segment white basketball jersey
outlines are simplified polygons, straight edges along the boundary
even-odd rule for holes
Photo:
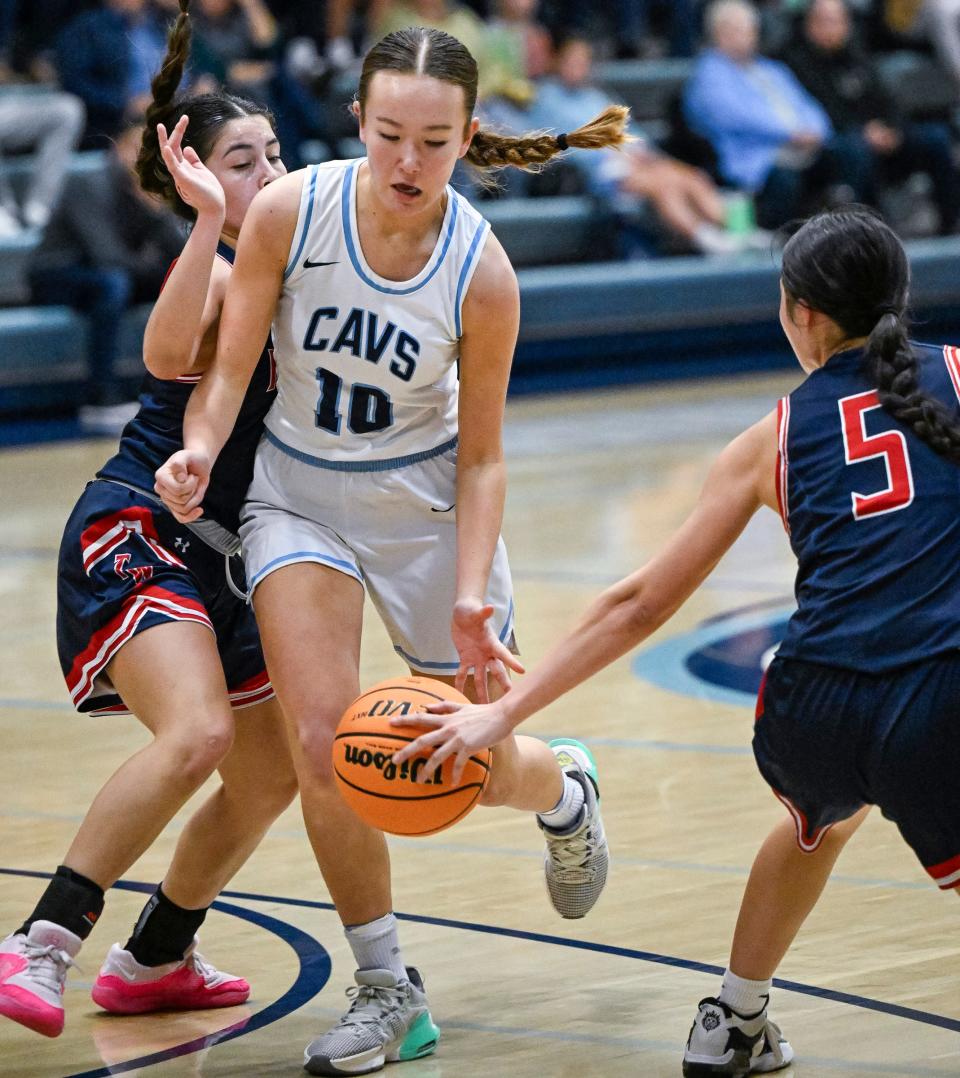
[[[458,390],[457,369],[462,305],[490,226],[465,199],[448,186],[445,216],[434,251],[421,272],[402,283],[382,278],[367,265],[359,241],[356,213],[357,178],[362,159],[313,165],[305,170],[299,216],[273,327],[273,341],[278,372],[278,396],[265,421],[272,441],[295,454],[363,466],[429,451],[456,437]]]

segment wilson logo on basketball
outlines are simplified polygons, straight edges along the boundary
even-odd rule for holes
[[[386,781],[392,781],[398,778],[403,781],[418,781],[419,772],[426,763],[428,758],[416,758],[411,761],[405,761],[398,767],[392,761],[390,753],[376,752],[348,744],[344,749],[344,758],[346,763],[364,768],[375,767]],[[439,769],[425,785],[443,786],[442,773]]]
[[[358,718],[378,716],[382,716],[389,717],[397,715],[405,715],[411,713],[413,707],[410,701],[397,701],[390,699],[385,699],[376,702],[371,706],[367,712],[361,714]]]

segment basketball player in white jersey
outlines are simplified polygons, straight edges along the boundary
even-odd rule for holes
[[[514,654],[511,582],[500,531],[506,483],[500,429],[519,316],[518,285],[507,257],[480,214],[448,185],[458,158],[482,167],[537,166],[565,149],[622,143],[626,110],[615,106],[572,134],[505,138],[480,129],[473,113],[477,89],[477,64],[459,41],[438,30],[413,28],[388,35],[366,55],[354,108],[368,157],[313,166],[277,181],[256,198],[244,225],[221,320],[217,356],[187,407],[183,449],[157,471],[157,490],[181,521],[197,519],[211,468],[221,449],[272,321],[280,390],[268,417],[242,519],[244,557],[271,678],[290,725],[308,833],[358,966],[352,1006],[336,1026],[307,1046],[305,1066],[313,1074],[362,1074],[434,1051],[437,1038],[418,971],[403,964],[392,907],[389,860],[384,836],[355,818],[333,786],[331,741],[340,714],[360,690],[358,672],[364,588],[377,606],[397,651],[412,671],[455,682],[483,702],[509,688],[508,670],[523,671]],[[562,917],[583,917],[606,882],[607,859],[593,759],[581,744],[510,737],[498,746],[484,801],[537,812],[547,840],[546,875],[551,900]]]

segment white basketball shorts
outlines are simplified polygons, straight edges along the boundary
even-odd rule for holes
[[[310,562],[326,565],[357,579],[365,587],[384,622],[396,651],[412,669],[425,674],[454,674],[460,662],[449,631],[456,590],[456,440],[421,454],[374,462],[330,461],[312,457],[282,443],[268,431],[258,447],[253,478],[241,518],[243,557],[251,593],[268,574],[285,565]],[[505,546],[499,539],[487,585],[487,602],[494,606],[493,629],[508,648],[516,653],[512,585]]]

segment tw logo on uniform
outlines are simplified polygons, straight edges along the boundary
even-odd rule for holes
[[[114,572],[122,579],[132,579],[136,584],[141,584],[153,578],[154,567],[150,565],[130,565],[132,555],[128,552],[114,554]]]

